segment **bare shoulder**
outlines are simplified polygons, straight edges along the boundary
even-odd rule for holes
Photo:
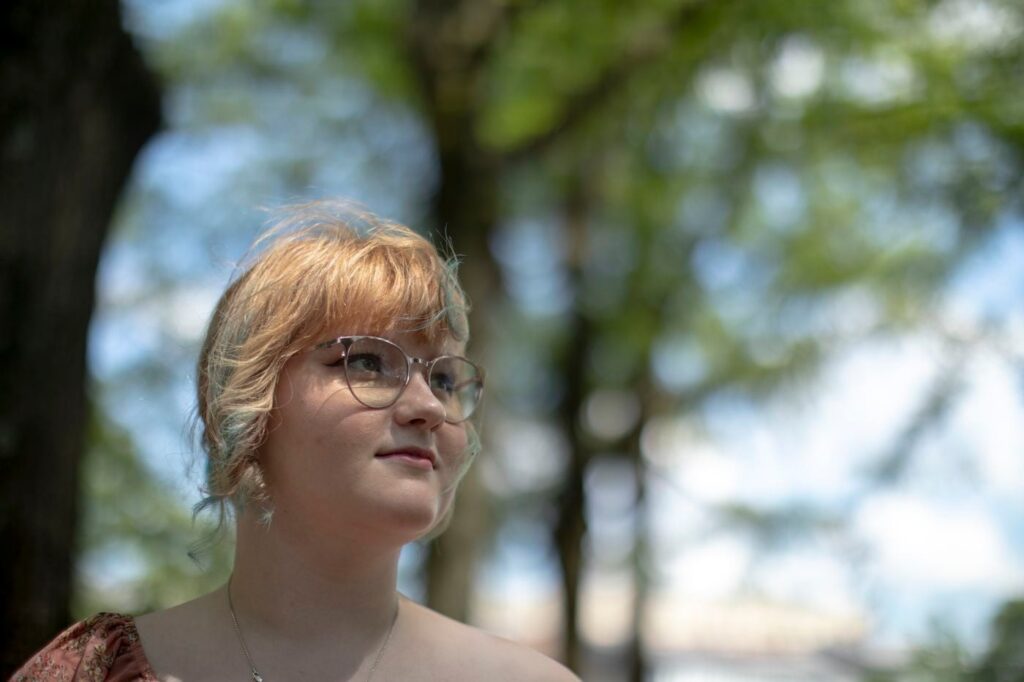
[[[148,652],[163,649],[176,642],[186,642],[185,646],[192,647],[195,641],[204,641],[210,639],[216,631],[213,627],[215,620],[209,616],[215,592],[170,608],[135,617],[135,623]]]
[[[178,606],[136,617],[135,623],[145,658],[154,676],[160,680],[210,680],[223,679],[235,669],[245,670],[246,663],[232,646],[233,642],[224,633],[231,634],[215,616],[214,602],[224,597],[219,590]]]
[[[403,608],[408,615],[410,628],[415,628],[416,639],[427,644],[423,652],[427,660],[435,659],[439,667],[443,667],[446,679],[487,679],[491,682],[518,681],[526,679],[539,682],[579,682],[579,678],[560,663],[529,647],[493,635],[451,619],[409,600],[403,600]]]

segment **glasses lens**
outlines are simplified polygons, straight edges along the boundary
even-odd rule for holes
[[[368,407],[386,407],[395,402],[406,382],[408,366],[405,356],[397,346],[381,339],[365,337],[354,340],[346,351],[345,366],[346,377],[350,388],[355,398]]]
[[[475,365],[462,358],[451,356],[440,357],[434,364],[430,374],[430,383],[432,391],[445,407],[447,421],[454,423],[460,422],[470,417],[476,408],[482,391],[482,380]]]

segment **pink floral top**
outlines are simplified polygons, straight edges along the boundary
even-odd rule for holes
[[[100,613],[65,630],[14,673],[11,682],[100,681],[126,682],[133,681],[158,682],[142,648],[134,621],[131,616],[109,613]]]

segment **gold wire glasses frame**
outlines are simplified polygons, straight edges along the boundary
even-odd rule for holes
[[[339,361],[343,364],[346,382],[353,397],[367,407],[380,409],[394,405],[411,381],[413,364],[424,366],[425,377],[432,392],[445,408],[445,421],[455,424],[467,420],[478,407],[482,393],[484,373],[476,364],[461,356],[443,355],[430,360],[410,356],[394,342],[376,336],[342,336],[317,345],[312,350],[322,350],[338,346],[342,346],[342,355]]]

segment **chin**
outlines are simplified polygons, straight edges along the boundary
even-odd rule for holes
[[[434,500],[430,503],[424,503],[415,504],[408,500],[405,504],[389,505],[388,510],[381,516],[386,516],[386,525],[406,538],[405,542],[410,542],[426,535],[436,526],[441,519],[441,510],[438,501]]]

